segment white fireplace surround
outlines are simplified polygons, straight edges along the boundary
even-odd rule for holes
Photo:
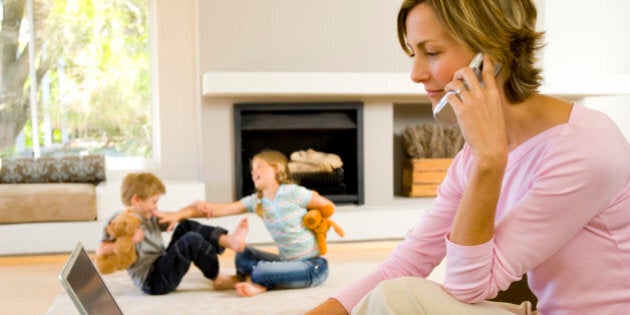
[[[395,124],[394,105],[408,104],[416,106],[431,106],[422,86],[411,82],[408,73],[358,73],[336,72],[216,72],[205,72],[202,79],[203,109],[212,112],[213,120],[230,122],[219,126],[213,125],[212,134],[232,135],[232,104],[240,102],[265,102],[358,101],[363,102],[364,136],[364,183],[365,205],[339,205],[334,218],[346,231],[347,238],[341,239],[334,233],[329,233],[329,240],[358,240],[402,238],[431,205],[432,198],[410,198],[394,196],[394,163],[401,163],[395,161],[393,156]],[[618,95],[630,95],[630,75],[590,75],[586,78],[578,76],[552,77],[547,80],[540,92],[573,100],[579,100],[589,96]],[[219,140],[218,136],[209,135],[215,139],[202,140],[203,144],[221,152],[229,152],[229,159],[218,159],[209,154],[203,155],[205,173],[206,193],[210,200],[231,200],[233,193],[234,180],[233,169],[233,140]],[[254,242],[270,242],[269,238],[262,227],[257,226],[259,220],[249,220],[253,226],[251,238]],[[236,223],[233,218],[220,223],[229,226]],[[208,178],[219,178],[216,184]],[[209,133],[206,129],[203,138]],[[215,130],[225,128],[229,130]]]

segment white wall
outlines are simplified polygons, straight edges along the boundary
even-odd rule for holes
[[[609,0],[603,1],[581,0],[545,0],[543,14],[544,18],[543,27],[546,32],[546,45],[544,57],[544,64],[547,74],[554,75],[559,73],[580,75],[597,74],[630,74],[630,20],[627,15],[630,10],[630,1],[624,0]]]
[[[197,62],[196,1],[190,0],[171,1],[167,0],[156,0],[156,12],[157,30],[155,38],[157,42],[157,85],[155,90],[159,107],[161,145],[160,149],[161,161],[160,176],[171,179],[185,179],[198,178],[200,173],[199,152],[199,76],[197,70]]]
[[[245,0],[199,0],[199,10],[200,66],[202,71],[339,71],[362,72],[408,72],[408,58],[399,47],[396,37],[396,16],[401,0],[261,0],[257,1]]]

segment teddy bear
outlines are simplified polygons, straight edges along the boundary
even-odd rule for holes
[[[115,217],[106,227],[106,231],[109,236],[114,239],[114,254],[106,255],[95,255],[95,263],[98,270],[103,274],[109,274],[117,271],[126,269],[130,266],[137,260],[137,256],[134,243],[132,241],[132,237],[141,224],[141,219],[137,216],[129,208]]]
[[[326,240],[326,235],[331,226],[333,227],[335,231],[339,236],[344,237],[344,231],[333,221],[330,218],[334,212],[334,206],[330,204],[320,209],[310,209],[305,215],[303,219],[304,225],[315,234],[318,244],[320,252],[320,255],[325,255],[327,251]]]

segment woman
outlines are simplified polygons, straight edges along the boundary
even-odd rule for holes
[[[530,304],[510,305],[486,301],[527,273],[530,287],[538,298],[538,312],[542,314],[618,314],[630,310],[630,145],[612,121],[603,114],[563,100],[537,93],[541,82],[540,69],[535,68],[535,54],[543,34],[535,31],[536,9],[530,0],[406,0],[402,4],[398,17],[398,33],[401,46],[413,59],[412,80],[423,85],[434,107],[447,92],[459,125],[467,143],[454,160],[430,210],[386,261],[372,272],[312,310],[312,314],[391,314],[530,314]],[[444,285],[439,285],[424,279],[443,258],[447,258]],[[481,81],[467,65],[477,52],[484,53]],[[495,77],[494,64],[501,64],[501,69]]]

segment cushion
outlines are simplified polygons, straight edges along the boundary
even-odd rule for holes
[[[96,190],[94,185],[83,183],[51,183],[43,184],[0,184],[0,223],[54,222],[69,221],[95,221],[97,216],[96,201]]]
[[[95,185],[106,180],[105,169],[105,157],[101,155],[89,155],[87,156],[70,156],[58,158],[54,157],[28,158],[11,158],[2,160],[0,170],[0,183],[89,183]]]

